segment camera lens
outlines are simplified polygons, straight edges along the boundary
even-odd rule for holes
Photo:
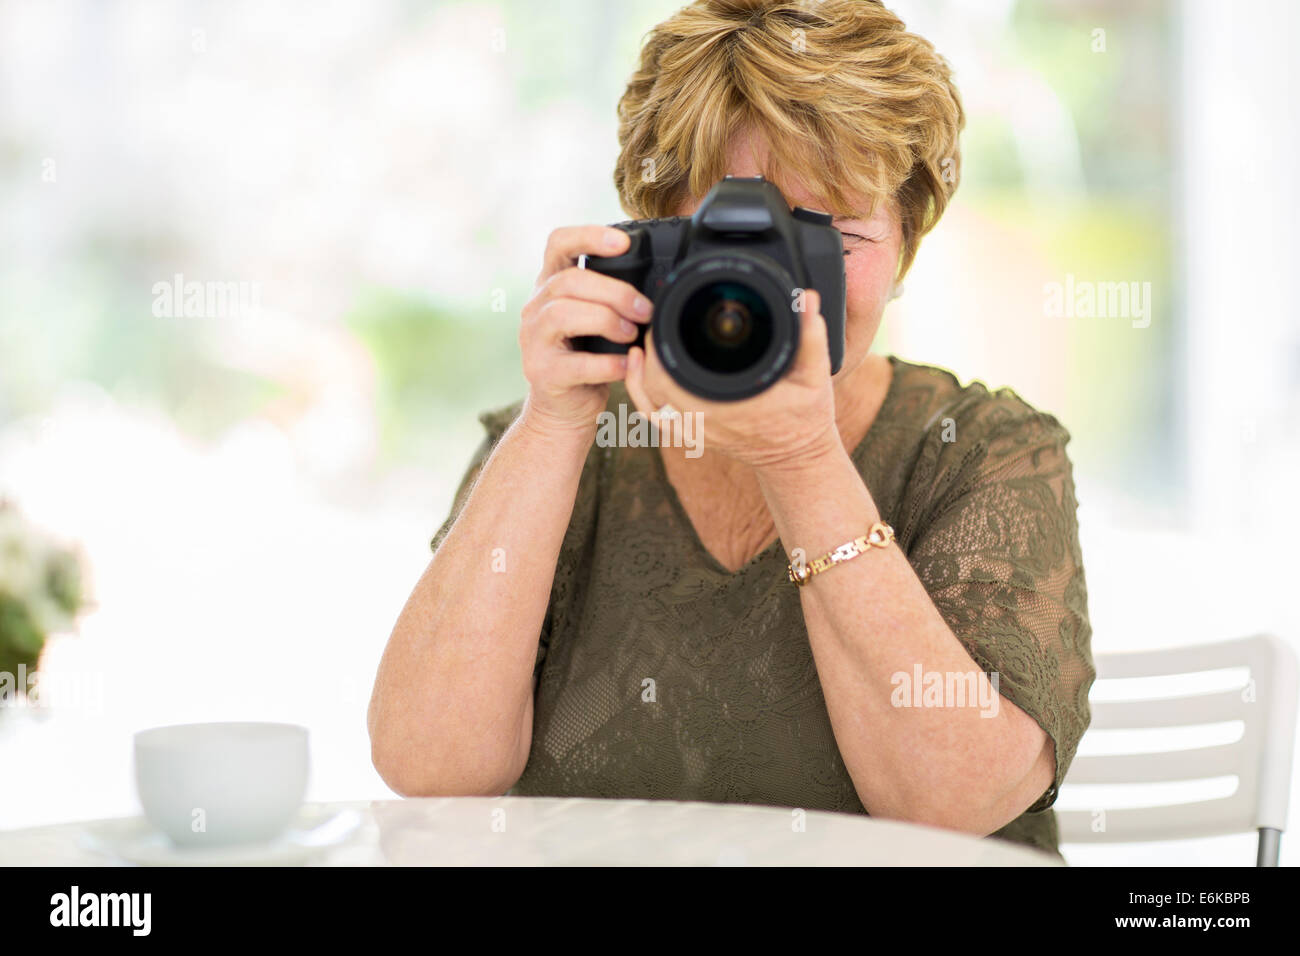
[[[744,304],[733,299],[721,299],[711,307],[705,319],[705,330],[711,342],[722,347],[734,347],[743,343],[748,335],[752,332],[753,322],[752,314]]]
[[[688,257],[667,276],[656,300],[652,323],[655,349],[661,362],[677,383],[698,396],[717,401],[735,401],[760,393],[784,374],[797,351],[799,338],[798,318],[789,303],[796,284],[781,265],[766,255],[741,249],[706,250],[697,257]]]
[[[681,312],[681,328],[682,345],[689,356],[703,368],[718,373],[733,373],[747,369],[762,357],[771,342],[773,331],[772,315],[764,299],[753,289],[741,283],[729,281],[711,283],[703,286],[690,295]]]

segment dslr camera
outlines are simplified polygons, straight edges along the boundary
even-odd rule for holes
[[[692,216],[629,221],[613,224],[631,236],[628,252],[611,257],[584,256],[584,267],[629,282],[651,300],[654,348],[662,364],[681,387],[707,400],[730,401],[750,397],[773,385],[791,366],[799,346],[799,321],[803,290],[814,289],[821,295],[821,313],[826,321],[832,374],[840,370],[845,350],[845,281],[842,239],[829,214],[798,207],[791,209],[775,185],[761,178],[727,177],[713,187]],[[574,337],[575,350],[625,354],[630,346],[595,336]],[[642,325],[636,344],[643,346],[647,326]]]

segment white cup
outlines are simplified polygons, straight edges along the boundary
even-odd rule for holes
[[[285,832],[304,800],[309,768],[308,730],[302,726],[274,723],[221,722],[158,727],[136,733],[134,740],[135,775],[138,795],[147,819],[178,845],[211,847],[270,841]]]

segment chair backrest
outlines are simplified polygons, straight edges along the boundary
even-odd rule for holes
[[[1265,828],[1285,830],[1296,720],[1297,667],[1295,654],[1284,641],[1268,634],[1216,643],[1143,652],[1096,655],[1097,681],[1190,674],[1246,666],[1250,673],[1245,688],[1168,698],[1093,701],[1090,731],[1169,728],[1240,720],[1244,726],[1242,737],[1232,743],[1159,753],[1079,756],[1072,763],[1064,784],[1138,784],[1193,780],[1236,775],[1238,788],[1228,797],[1155,807],[1057,811],[1061,843],[1161,841],[1239,833]]]

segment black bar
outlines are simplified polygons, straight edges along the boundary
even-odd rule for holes
[[[1292,899],[1290,873],[1276,869],[961,869],[957,868],[876,870],[728,868],[725,873],[704,869],[469,869],[453,873],[391,868],[304,868],[288,869],[0,868],[0,921],[6,946],[75,936],[79,941],[156,939],[170,942],[291,942],[301,946],[337,943],[353,934],[376,942],[410,938],[436,948],[470,937],[496,941],[507,930],[544,936],[549,944],[563,946],[599,925],[622,926],[633,945],[663,945],[693,937],[665,935],[669,930],[705,924],[709,932],[746,936],[751,926],[760,935],[783,928],[864,940],[914,936],[918,943],[998,938],[1046,944],[1053,940],[1213,941],[1228,946],[1254,932],[1289,933],[1295,914],[1282,912]],[[149,893],[149,933],[137,935],[134,926],[51,926],[60,894],[70,902],[74,885],[84,910],[87,895]],[[1187,925],[1206,919],[1245,921],[1245,925]],[[1133,919],[1154,923],[1120,925]],[[612,944],[618,935],[597,937]]]

